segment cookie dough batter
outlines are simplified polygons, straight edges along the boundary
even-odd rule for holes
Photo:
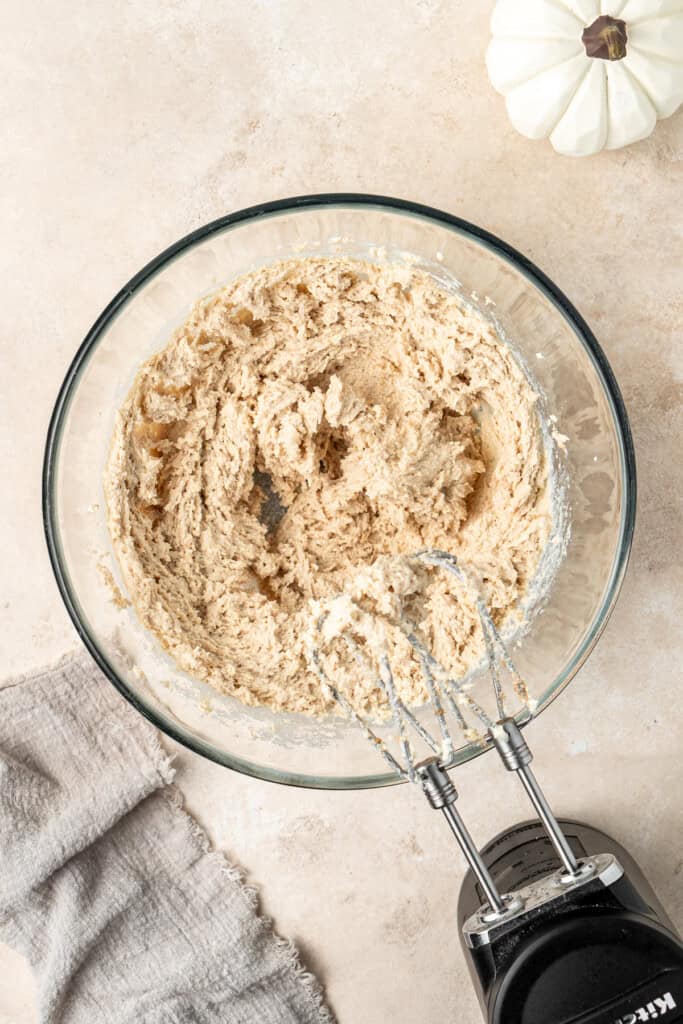
[[[401,598],[437,653],[458,676],[480,660],[482,640],[470,595],[457,595],[446,578],[408,568],[399,556],[430,546],[448,549],[478,572],[497,623],[519,610],[550,530],[546,463],[534,392],[513,355],[490,324],[420,270],[330,257],[285,262],[250,273],[199,304],[165,349],[143,365],[117,419],[105,480],[109,527],[122,575],[138,615],[185,671],[247,704],[318,715],[330,707],[307,662],[305,644],[315,602],[352,591],[373,610]],[[422,676],[397,640],[394,668],[400,693],[413,704],[425,698]],[[360,711],[378,712],[384,701],[373,680],[358,676],[344,684]]]

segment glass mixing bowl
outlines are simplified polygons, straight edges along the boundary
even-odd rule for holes
[[[397,782],[354,724],[333,718],[322,721],[246,707],[183,674],[139,622],[133,609],[113,600],[109,571],[121,585],[107,530],[102,478],[115,416],[142,362],[165,344],[197,299],[253,268],[292,256],[338,254],[381,261],[408,260],[456,287],[487,315],[493,310],[497,323],[524,361],[557,421],[556,430],[569,438],[564,463],[571,531],[565,555],[541,613],[534,616],[515,658],[541,711],[569,682],[593,648],[615,602],[626,567],[635,515],[635,463],[628,421],[614,376],[592,332],[563,294],[529,260],[487,232],[448,214],[399,200],[361,195],[318,195],[274,202],[228,215],[190,234],[156,258],[124,287],[96,321],[73,360],[59,394],[48,432],[43,481],[44,519],[50,556],[62,596],[83,642],[114,685],[145,716],[183,745],[230,768],[272,781],[321,788],[364,788]],[[457,751],[456,762],[463,762],[482,751],[470,742]]]

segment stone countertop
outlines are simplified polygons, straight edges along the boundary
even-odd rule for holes
[[[306,0],[261,0],[244,5],[191,1],[158,4],[77,0],[61,18],[42,4],[4,7],[1,49],[4,61],[2,179],[4,326],[0,438],[7,494],[1,528],[3,673],[19,672],[54,658],[77,643],[51,575],[42,535],[39,470],[48,417],[65,369],[88,327],[123,282],[172,241],[221,214],[267,199],[319,191],[372,191],[428,203],[480,224],[513,244],[543,268],[573,300],[597,333],[623,389],[635,436],[639,473],[639,518],[633,557],[620,601],[598,648],[571,687],[533,727],[537,771],[557,812],[594,822],[629,845],[679,927],[683,927],[681,664],[683,371],[681,260],[683,255],[683,111],[660,124],[651,138],[628,149],[575,161],[517,135],[507,121],[503,101],[489,85],[483,61],[490,5],[469,0],[314,4]],[[246,869],[279,931],[295,940],[309,966],[318,973],[341,1024],[451,1020],[471,1024],[481,1020],[456,938],[455,906],[463,863],[442,821],[408,787],[363,793],[318,793],[282,788],[235,775],[177,748],[178,779],[189,806],[223,851]],[[480,842],[529,813],[518,788],[482,758],[458,772],[462,811]],[[36,1019],[30,974],[16,953],[1,949],[0,1023],[27,1024]]]

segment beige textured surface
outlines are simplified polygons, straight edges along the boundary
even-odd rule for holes
[[[39,499],[42,444],[54,395],[77,344],[112,294],[146,261],[179,236],[220,213],[265,199],[316,190],[369,190],[413,198],[458,213],[496,232],[535,260],[574,300],[601,340],[625,392],[635,436],[640,474],[639,522],[631,567],[618,607],[598,648],[572,686],[533,727],[537,769],[557,810],[596,822],[629,844],[679,926],[683,927],[681,664],[683,425],[682,255],[683,113],[661,123],[651,138],[631,148],[575,162],[514,134],[483,69],[489,3],[468,0],[315,4],[307,2],[112,4],[90,0],[73,4],[63,19],[48,4],[3,6],[0,45],[6,71],[1,101],[5,141],[0,157],[3,234],[3,374],[0,437],[6,500],[1,539],[3,671],[17,671],[58,655],[77,642],[54,587],[42,539]],[[441,821],[408,789],[360,794],[311,794],[248,780],[179,751],[180,781],[191,807],[226,852],[246,867],[281,931],[296,939],[322,978],[342,1024],[454,1020],[476,1024],[480,1019],[455,937],[455,897],[463,866]],[[463,811],[480,841],[528,812],[511,779],[479,803],[493,769],[485,757],[459,772]],[[15,954],[1,952],[0,1022],[34,1022],[30,978]]]
[[[426,702],[427,692],[419,661],[395,621],[405,613],[444,664],[461,677],[481,659],[483,643],[474,597],[454,590],[444,572],[403,570],[395,559],[428,548],[447,549],[486,582],[487,603],[498,625],[517,615],[532,583],[551,525],[547,463],[536,394],[515,357],[486,320],[421,272],[329,257],[285,262],[250,273],[196,307],[165,348],[142,366],[116,420],[105,477],[109,529],[128,593],[139,615],[185,671],[247,704],[315,715],[333,711],[306,653],[321,608],[313,605],[354,588],[365,612],[382,616],[398,694],[409,706]],[[374,673],[359,673],[355,659],[344,656],[327,670],[358,711],[376,717],[389,711]],[[387,619],[389,593],[397,606]]]

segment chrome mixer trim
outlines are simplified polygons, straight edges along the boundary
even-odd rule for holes
[[[578,873],[570,879],[562,868],[509,895],[516,899],[517,910],[506,914],[504,919],[491,920],[488,907],[482,907],[466,921],[463,927],[464,940],[469,949],[474,949],[489,944],[510,928],[519,926],[537,915],[543,910],[547,911],[555,903],[560,904],[567,901],[568,896],[580,890],[597,890],[610,887],[624,875],[624,869],[612,854],[598,854],[578,862]]]

